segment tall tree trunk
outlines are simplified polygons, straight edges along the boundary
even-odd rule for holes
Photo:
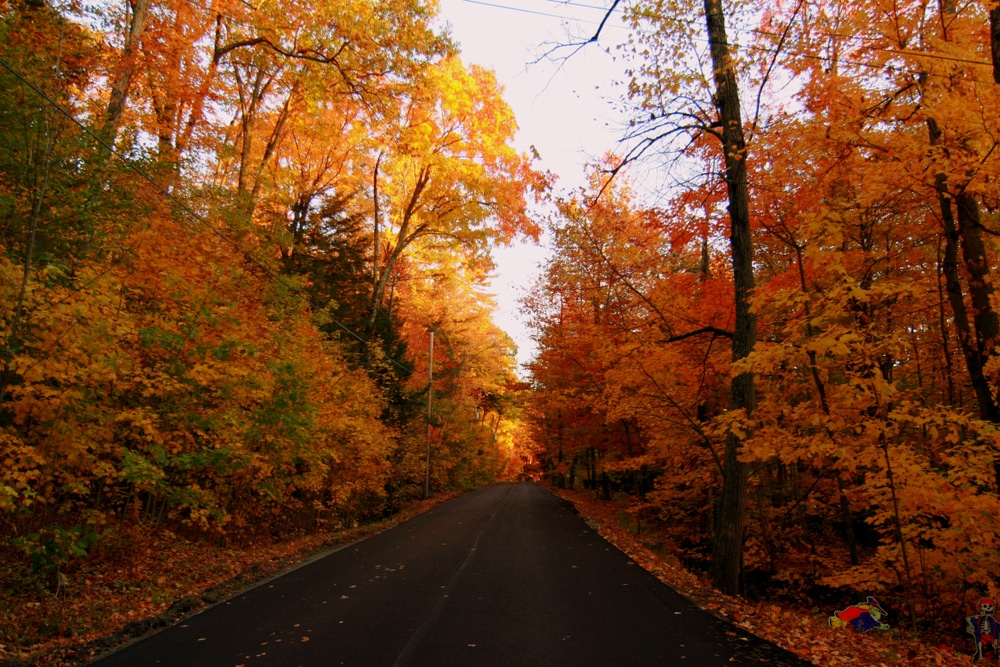
[[[968,286],[973,312],[973,323],[975,331],[975,350],[980,363],[979,376],[973,380],[982,417],[993,424],[1000,424],[1000,409],[994,396],[994,387],[985,373],[986,366],[995,352],[1000,334],[1000,320],[992,303],[993,290],[990,266],[982,234],[979,200],[964,192],[956,198],[958,222],[963,259],[968,276]],[[1000,492],[1000,458],[995,457],[993,462],[995,480],[998,492]]]
[[[718,108],[725,159],[725,171],[731,226],[731,255],[734,279],[736,312],[732,351],[733,362],[738,362],[752,353],[756,339],[756,320],[749,306],[749,298],[754,288],[753,253],[750,223],[745,141],[743,131],[738,88],[729,51],[721,0],[705,0],[705,11],[716,90],[715,99]],[[714,584],[724,593],[734,594],[738,591],[744,532],[748,465],[738,460],[743,443],[741,437],[731,430],[727,436],[725,446],[722,494],[714,537],[711,573]],[[755,408],[755,381],[752,373],[744,372],[733,377],[731,385],[730,410],[743,412],[748,418]]]
[[[369,334],[374,333],[377,317],[381,307],[386,288],[396,263],[400,258],[405,249],[424,231],[425,226],[419,225],[415,228],[410,228],[414,221],[414,217],[421,205],[421,196],[431,179],[431,170],[430,166],[424,166],[420,171],[415,182],[406,207],[402,213],[400,226],[395,243],[387,250],[384,267],[375,266],[376,271],[380,271],[374,288],[372,300],[372,308],[369,321]]]
[[[1000,84],[1000,4],[998,4],[989,11],[991,45],[991,52],[993,68],[993,77],[995,82]]]
[[[946,282],[946,290],[961,348],[977,402],[981,418],[992,423],[1000,423],[1000,407],[995,400],[991,384],[985,373],[985,366],[990,355],[994,352],[1000,331],[1000,323],[991,301],[992,289],[979,216],[979,203],[973,196],[964,193],[955,198],[956,205],[953,209],[947,177],[944,173],[936,173],[935,180],[945,238],[942,266]],[[974,313],[971,323],[963,292],[959,266],[959,251],[960,247],[969,278],[968,285]],[[942,134],[935,119],[929,118],[927,122],[932,147],[937,145]],[[994,461],[994,472],[998,489],[1000,489],[1000,461]]]
[[[374,166],[373,175],[372,195],[374,208],[373,215],[373,258],[372,263],[373,267],[372,278],[373,295],[376,290],[379,280],[379,228],[381,217],[379,183],[378,184],[381,162],[384,156],[384,151],[380,151]]]
[[[992,304],[993,291],[990,267],[982,232],[979,201],[973,196],[964,192],[956,196],[956,204],[962,254],[968,277],[968,285],[973,312],[973,322],[976,334],[976,345],[984,365],[995,351],[997,340],[1000,335],[1000,321]]]
[[[273,157],[281,140],[284,136],[284,127],[291,113],[291,107],[299,89],[299,82],[295,81],[291,88],[273,127],[262,156],[255,169],[253,176],[253,183],[248,200],[245,204],[247,208],[247,219],[252,220],[254,215],[265,170]]]
[[[993,388],[985,373],[985,367],[995,350],[1000,333],[1000,319],[992,304],[993,288],[991,282],[990,267],[982,234],[979,200],[964,187],[951,186],[945,173],[936,173],[935,183],[942,215],[945,237],[944,269],[949,300],[954,314],[955,323],[982,419],[995,424],[1000,422],[1000,409],[993,394]],[[989,10],[990,40],[994,80],[1000,84],[1000,6]],[[958,252],[959,246],[968,277],[968,289],[973,312],[971,328],[962,290],[958,265]],[[942,134],[936,119],[932,117],[927,120],[932,148],[940,142]],[[940,10],[946,19],[955,16],[958,10],[954,0],[942,0]],[[1000,491],[1000,459],[994,459],[994,473],[998,491]],[[953,200],[957,211],[957,223],[952,206]],[[942,38],[947,42],[948,38],[946,31]],[[954,187],[957,194],[950,192],[950,187]]]
[[[137,69],[137,56],[142,35],[145,31],[151,2],[147,0],[134,0],[131,4],[132,15],[122,54],[112,84],[104,121],[98,135],[104,142],[113,148],[120,125],[122,115],[126,106],[129,90]]]
[[[944,260],[939,240],[938,258],[938,272],[937,281],[939,297],[938,301],[939,329],[940,329],[947,384],[947,405],[956,406],[956,397],[950,337],[945,306],[945,289],[942,285],[941,280],[944,275]]]

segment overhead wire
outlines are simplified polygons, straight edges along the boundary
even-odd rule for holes
[[[503,5],[483,0],[463,0],[469,4],[478,5],[486,7],[494,8],[550,18],[555,18],[568,21],[586,22],[596,24],[596,21],[593,22],[541,11]]]
[[[825,63],[889,71],[895,73],[904,73],[918,75],[926,73],[884,63],[870,63],[786,50],[785,54],[791,57],[806,60],[817,60]],[[462,0],[468,4],[483,6],[513,12],[533,14],[565,21],[598,25],[598,21],[560,14],[552,14],[484,0]],[[992,63],[983,61],[940,54],[931,54],[870,46],[875,50],[894,55],[913,57],[987,67],[992,67]],[[756,35],[764,37],[780,37],[779,34],[757,28],[731,28],[732,33]],[[556,0],[548,0],[555,4],[606,12],[609,8],[575,2]],[[769,53],[774,50],[764,46],[734,43],[735,48]],[[864,39],[858,36],[823,33],[824,37],[858,41]],[[700,26],[700,21],[669,16],[669,21]],[[701,37],[692,37],[693,40],[707,45],[709,39]],[[975,83],[992,84],[996,82],[974,79]],[[945,75],[928,74],[928,76],[945,78]],[[614,13],[624,13],[623,9],[614,9]],[[631,29],[626,26],[614,26],[623,29]]]
[[[270,278],[284,287],[309,306],[308,298],[299,290],[265,264],[250,251],[246,249],[158,182],[144,170],[113,147],[88,127],[73,114],[52,98],[17,69],[0,56],[0,65],[31,90],[45,102],[74,124],[84,133],[154,188],[155,191],[173,203],[193,219],[216,235],[222,242],[236,250],[247,261],[262,271]],[[367,345],[371,342],[335,318],[329,317],[330,321],[360,342]],[[386,357],[396,366],[407,372],[412,370],[390,357]]]
[[[825,63],[881,70],[897,73],[920,75],[924,73],[888,64],[870,63],[786,50],[785,55],[804,60],[816,60]],[[600,21],[524,8],[489,0],[462,0],[467,4],[549,18],[553,18],[570,23],[583,23],[593,25],[601,25]],[[899,56],[907,56],[979,66],[992,67],[992,63],[940,54],[928,54],[876,47],[872,46],[875,50]],[[625,10],[615,7],[604,7],[568,0],[548,0],[549,4],[625,15]],[[730,31],[736,34],[758,35],[763,37],[778,38],[780,34],[757,28],[730,27]],[[865,38],[856,35],[822,32],[823,37],[863,42]],[[769,53],[774,51],[766,46],[734,43],[736,49]],[[670,16],[669,21],[701,27],[701,21]],[[186,0],[188,4],[206,13],[214,11],[197,0]],[[219,14],[227,19],[247,27],[253,27],[252,23],[224,14]],[[694,36],[692,40],[708,45],[708,39]],[[630,30],[629,26],[613,25],[612,27],[625,30]],[[986,84],[995,83],[991,81],[972,80],[977,83]],[[928,76],[946,78],[945,75],[928,74]]]
[[[552,4],[618,14],[624,14],[626,10],[613,7],[605,7],[577,2],[570,0],[546,0]],[[822,31],[820,34],[825,37],[858,42],[870,41],[874,39],[855,34],[848,34]],[[727,26],[728,31],[739,33],[755,34],[770,37],[779,37],[779,34],[759,28],[748,28]],[[698,19],[688,19],[671,16],[668,20],[704,28],[703,20]],[[506,5],[490,5],[505,9],[521,10],[518,8]],[[980,61],[973,61],[965,59],[954,59],[963,62],[978,64],[985,64]],[[487,4],[479,0],[463,0],[471,4]],[[573,17],[554,15],[560,18],[573,21]],[[583,20],[588,23],[596,23],[596,21]],[[943,55],[942,59],[953,59]],[[878,49],[884,51],[888,49]]]

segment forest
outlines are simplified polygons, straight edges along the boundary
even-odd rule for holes
[[[31,0],[0,5],[0,414],[0,557],[6,594],[60,591],[83,563],[152,534],[241,545],[351,527],[385,517],[426,495],[516,477],[532,458],[518,420],[527,388],[516,376],[512,339],[492,322],[490,246],[540,233],[527,207],[547,190],[548,179],[510,145],[515,123],[491,72],[464,62],[427,5],[412,1],[273,4],[170,2],[63,4]]]
[[[560,486],[584,485],[609,501],[615,493],[630,493],[633,528],[656,529],[689,568],[708,573],[719,590],[830,608],[849,590],[893,600],[898,624],[950,636],[981,597],[997,595],[997,493],[1000,480],[996,274],[1000,215],[1000,9],[995,2],[783,2],[758,13],[708,0],[703,7],[667,2],[639,2],[626,10],[636,31],[623,50],[633,61],[629,151],[594,166],[591,187],[556,197],[559,213],[550,226],[555,251],[527,304],[540,347],[533,365],[533,420],[547,476]],[[673,169],[656,205],[649,205],[632,168],[653,157]]]
[[[516,120],[492,71],[465,61],[432,0],[248,3],[231,0],[129,0],[125,3],[2,0],[0,10],[0,559],[4,609],[71,590],[80,569],[148,538],[240,548],[376,523],[425,498],[528,477],[620,507],[629,530],[654,540],[723,593],[829,610],[860,594],[892,600],[896,624],[913,632],[950,633],[981,596],[1000,596],[996,517],[1000,515],[1000,308],[993,286],[1000,246],[1000,7],[993,0],[776,2],[653,0],[607,3],[631,25],[628,40],[613,45],[600,28],[585,48],[607,48],[629,64],[621,151],[592,163],[588,186],[568,191],[515,145]],[[518,376],[513,339],[494,322],[492,248],[523,241],[546,242],[552,251],[522,306],[538,349],[525,378]],[[28,640],[7,634],[0,639],[0,656]]]

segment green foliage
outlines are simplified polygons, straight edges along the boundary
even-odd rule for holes
[[[55,572],[74,559],[87,558],[90,549],[100,538],[100,533],[90,526],[75,525],[69,528],[55,526],[46,528],[22,537],[12,538],[11,543],[27,555],[35,572]]]
[[[412,386],[411,325],[425,315],[408,285],[409,272],[480,263],[489,234],[509,236],[526,223],[519,171],[526,163],[508,146],[513,124],[491,77],[453,60],[451,44],[430,26],[432,6],[404,1],[351,2],[232,10],[206,20],[201,9],[170,2],[154,4],[146,23],[118,29],[137,15],[108,6],[15,2],[0,7],[0,54],[24,79],[0,68],[0,521],[19,537],[18,552],[41,571],[61,568],[90,552],[108,526],[120,531],[161,529],[236,541],[352,524],[393,511],[416,475],[407,464],[412,432],[422,430],[422,389]],[[451,239],[452,222],[466,232],[464,217],[440,213],[444,224],[386,264],[388,212],[381,211],[377,239],[368,184],[382,152],[383,205],[405,189],[412,156],[399,143],[404,99],[435,113],[460,113],[466,104],[488,104],[503,122],[468,137],[480,154],[493,154],[489,168],[456,152],[453,168],[434,171],[446,193],[476,212],[475,233]],[[449,434],[453,475],[442,469],[442,486],[461,485],[471,475],[474,428]],[[259,36],[332,50],[330,60],[290,57],[260,44]],[[491,207],[463,192],[492,192],[518,219],[492,219]],[[127,166],[67,116],[79,119],[131,161]],[[216,20],[231,47],[214,50],[209,32]],[[385,277],[383,301],[376,308],[373,282]],[[455,381],[446,391],[462,398],[470,391]],[[482,295],[463,294],[457,301],[478,304]],[[455,331],[456,341],[471,340],[470,331]],[[408,139],[420,144],[419,126]]]

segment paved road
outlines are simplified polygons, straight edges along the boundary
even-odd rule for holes
[[[797,666],[807,664],[698,610],[597,535],[568,504],[534,484],[522,483],[493,486],[453,501],[387,531],[334,552],[95,662],[101,667],[171,665],[186,667],[401,666],[564,666],[689,665],[700,667],[759,664]]]

